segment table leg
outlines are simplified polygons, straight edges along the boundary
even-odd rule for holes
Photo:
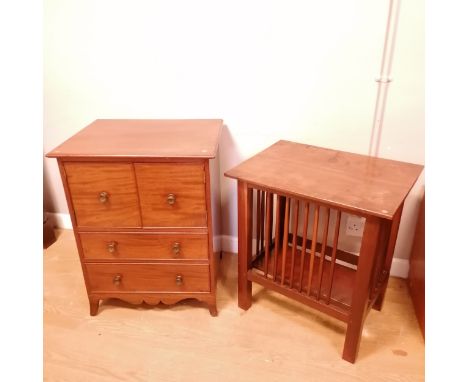
[[[238,306],[245,310],[249,309],[252,303],[252,282],[247,279],[247,271],[251,268],[252,258],[252,200],[253,190],[248,188],[247,183],[238,180]]]
[[[354,364],[356,359],[360,343],[363,326],[367,311],[373,268],[374,263],[378,246],[380,228],[380,219],[375,217],[368,217],[366,220],[359,259],[359,263],[355,277],[355,285],[352,298],[352,302],[350,315],[348,323],[342,358]]]
[[[391,226],[390,232],[390,236],[387,248],[384,269],[386,273],[386,279],[379,296],[374,304],[374,309],[380,311],[382,308],[384,300],[389,278],[390,270],[393,258],[394,251],[396,244],[398,232],[402,213],[403,203],[396,212],[393,219]]]
[[[89,299],[90,311],[90,315],[92,316],[96,316],[98,312],[100,299],[97,299],[92,297],[88,297]]]

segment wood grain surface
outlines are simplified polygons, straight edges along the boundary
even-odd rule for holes
[[[87,232],[80,234],[81,243],[83,248],[84,259],[87,261],[92,260],[106,260],[111,261],[156,259],[171,260],[208,259],[208,239],[206,234],[162,233],[157,234],[137,233],[123,233],[117,232],[95,233]]]
[[[132,305],[118,300],[108,300],[101,304],[98,316],[89,317],[89,306],[73,232],[68,230],[59,233],[57,242],[44,251],[44,381],[151,381],[174,382],[178,381],[249,382],[269,381],[322,382],[424,382],[424,342],[420,332],[405,280],[390,278],[385,304],[381,312],[371,310],[365,323],[358,362],[353,365],[340,359],[346,324],[254,283],[253,298],[255,302],[247,312],[237,307],[237,256],[223,253],[218,280],[218,296],[219,316],[213,319],[207,313],[205,304],[194,300],[182,301],[173,306]]]
[[[93,163],[65,162],[64,166],[78,227],[141,227],[137,190],[132,163]],[[108,192],[108,201],[103,203],[98,199],[101,192]]]
[[[143,227],[207,227],[207,210],[205,196],[205,175],[203,163],[176,163],[172,164],[154,163],[136,163],[134,167],[139,191]],[[175,201],[172,205],[168,203],[168,196],[171,194],[175,196]]]
[[[373,215],[389,219],[393,216],[416,181],[423,168],[419,165],[372,157],[281,140],[273,145],[225,173],[227,177],[239,179],[251,184],[300,197],[307,198],[341,208],[359,215]]]
[[[209,274],[209,265],[193,264],[189,265],[177,264],[114,263],[86,263],[86,267],[89,276],[91,292],[111,292],[115,291],[122,292],[206,292],[210,291]],[[120,275],[120,281],[117,286],[113,281],[116,275]],[[176,276],[181,276],[181,284],[176,283]]]
[[[218,142],[223,122],[221,119],[166,120],[150,120],[138,119],[126,120],[98,119],[47,154],[48,158],[59,157],[88,157],[115,158],[122,157],[135,158],[139,157],[152,158],[214,158],[218,148]]]

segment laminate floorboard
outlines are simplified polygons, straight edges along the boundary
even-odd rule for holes
[[[247,312],[237,308],[237,270],[236,255],[223,253],[218,276],[218,318],[211,317],[205,305],[195,301],[184,301],[172,306],[137,306],[114,300],[102,303],[97,316],[91,317],[73,232],[69,230],[57,231],[58,241],[44,251],[44,381],[220,381],[224,382],[295,381],[383,381],[406,382],[424,381],[424,343],[414,312],[405,280],[391,278],[383,310],[379,312],[372,310],[365,323],[359,356],[354,365],[341,359],[345,330],[345,324],[254,284],[253,306]]]

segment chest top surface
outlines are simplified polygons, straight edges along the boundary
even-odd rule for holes
[[[407,195],[421,173],[423,166],[414,164],[372,157],[281,140],[232,169],[226,172],[226,176],[244,181],[258,186],[288,193],[354,211],[359,214],[372,215],[391,219]]]
[[[112,157],[117,158],[122,157],[137,158],[141,157],[150,158],[215,158],[217,150],[219,138],[223,122],[221,119],[169,120],[146,120],[98,119],[89,125],[47,154],[47,157],[65,158],[70,157]]]

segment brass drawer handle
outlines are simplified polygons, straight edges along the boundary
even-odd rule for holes
[[[120,274],[118,274],[114,276],[113,280],[113,284],[117,286],[119,286],[120,285],[122,280],[122,275]]]
[[[175,281],[178,286],[182,285],[183,281],[183,276],[181,275],[176,275]]]
[[[109,194],[107,192],[103,191],[101,193],[100,191],[99,197],[99,201],[104,204],[104,203],[108,202],[109,196]]]
[[[107,243],[107,249],[109,253],[115,253],[117,249],[117,242],[113,241]]]
[[[174,242],[172,245],[172,250],[174,257],[176,257],[180,254],[181,244],[178,242]]]
[[[172,193],[170,193],[169,195],[168,193],[167,199],[167,203],[170,205],[174,205],[176,201],[176,195]]]

